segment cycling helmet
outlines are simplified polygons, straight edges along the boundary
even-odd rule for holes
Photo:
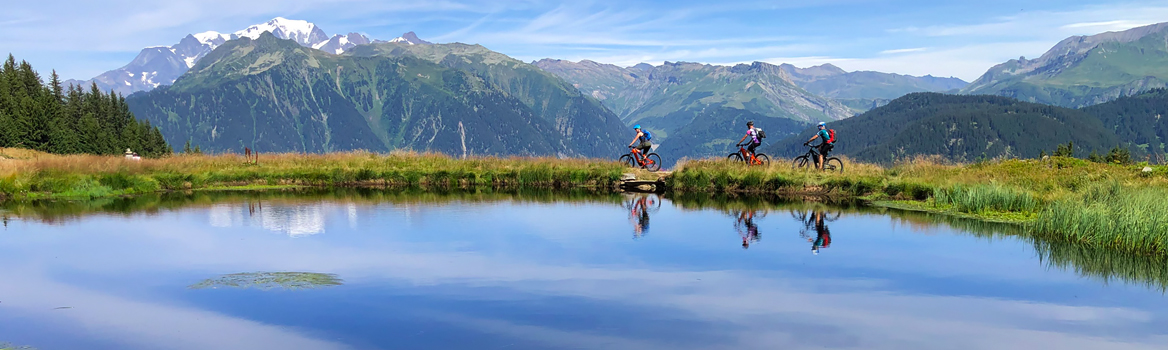
[[[641,129],[641,127],[638,123],[637,125],[634,125],[634,129]]]
[[[825,122],[819,122],[818,125],[819,127],[823,127],[827,125],[826,124]]]

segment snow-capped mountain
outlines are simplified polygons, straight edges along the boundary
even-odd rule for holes
[[[395,43],[403,43],[411,45],[428,45],[432,43],[419,39],[413,31],[405,33],[401,36],[391,40],[388,42]]]
[[[279,38],[295,41],[303,46],[312,47],[318,44],[329,40],[328,35],[316,25],[307,21],[299,20],[291,20],[280,17],[277,17],[263,24],[253,25],[243,30],[233,33],[237,37],[247,37],[253,39],[257,39],[263,32],[270,32],[275,36]]]
[[[65,83],[88,87],[91,82],[96,83],[102,91],[112,91],[126,95],[141,91],[148,91],[162,85],[169,85],[192,67],[204,56],[227,41],[244,37],[255,39],[265,32],[269,32],[278,38],[296,41],[300,45],[322,50],[334,54],[340,54],[354,46],[372,43],[371,39],[361,34],[336,35],[331,38],[320,28],[311,22],[300,20],[293,20],[277,17],[267,22],[250,26],[245,29],[228,34],[211,31],[188,35],[173,46],[162,46],[145,48],[128,65],[104,73],[88,81],[70,80]],[[418,38],[412,31],[392,41],[413,44],[430,44]]]
[[[339,34],[335,35],[327,41],[314,45],[313,48],[338,55],[351,48],[358,45],[362,45],[371,43],[371,40],[367,37],[358,33],[351,33],[343,36]]]

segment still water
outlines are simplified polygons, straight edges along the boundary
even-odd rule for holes
[[[0,233],[0,343],[46,349],[805,349],[1168,349],[1168,302],[1164,261],[1036,242],[1006,234],[1013,228],[941,219],[917,214],[815,204],[606,195],[419,194],[354,192],[350,193],[243,193],[82,203],[42,203],[4,208],[5,227]]]

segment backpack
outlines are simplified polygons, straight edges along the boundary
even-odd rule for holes
[[[643,136],[643,140],[646,141],[651,141],[652,139],[652,133],[647,130],[642,130]]]
[[[830,136],[826,143],[833,144],[836,142],[836,134],[833,128],[828,130]]]
[[[761,143],[761,140],[766,138],[767,137],[765,133],[766,132],[759,128],[754,128],[757,137],[760,141]]]

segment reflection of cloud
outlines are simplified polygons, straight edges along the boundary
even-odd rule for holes
[[[212,206],[208,211],[209,221],[211,226],[215,227],[224,228],[238,226],[243,222],[243,208],[236,204],[220,204]]]
[[[8,269],[0,271],[0,290],[6,310],[18,309],[27,321],[62,323],[69,324],[73,333],[93,333],[143,348],[190,349],[194,350],[213,349],[345,349],[344,345],[306,337],[275,326],[185,307],[131,300],[15,273]],[[62,305],[73,306],[64,310],[51,310]]]
[[[853,280],[810,277],[774,270],[745,270],[693,271],[674,266],[660,267],[638,262],[589,266],[571,258],[547,256],[525,250],[501,252],[442,251],[441,238],[421,243],[396,235],[350,236],[343,240],[290,240],[269,236],[240,240],[219,230],[201,231],[196,227],[182,227],[192,232],[156,232],[146,223],[102,237],[111,250],[82,250],[54,262],[101,273],[156,269],[189,269],[193,266],[225,267],[235,271],[324,271],[341,275],[355,284],[389,281],[391,287],[439,286],[427,290],[427,297],[476,301],[506,299],[522,304],[525,298],[555,296],[600,308],[627,310],[652,310],[685,325],[674,332],[709,332],[716,340],[686,342],[669,348],[786,349],[840,347],[880,349],[936,348],[939,343],[954,349],[1085,349],[1108,348],[1159,349],[1168,339],[1163,336],[1145,336],[1161,315],[1125,307],[1074,305],[969,296],[939,296],[895,290],[896,281],[874,278]],[[454,310],[455,315],[431,314],[432,319],[468,329],[543,344],[550,348],[652,348],[662,344],[641,334],[576,329],[560,324],[523,324],[524,319],[472,315]],[[500,205],[459,220],[465,223],[454,228],[489,232],[501,240],[516,238],[511,232],[492,231],[475,223],[513,220],[517,217],[557,218],[566,214],[587,222],[565,221],[550,241],[605,225],[592,213],[573,207],[554,210],[550,206],[532,205],[515,214],[513,207]],[[935,265],[891,273],[925,275],[937,268],[956,275],[993,265],[947,266],[955,261],[941,259]],[[91,262],[122,250],[130,252],[115,262],[94,266]],[[972,281],[1000,282],[1006,273],[984,272]],[[25,288],[23,294],[54,286],[36,284],[6,288]],[[347,210],[326,210],[332,219],[340,219]],[[696,213],[687,213],[678,225],[691,224]],[[197,239],[199,244],[175,244],[175,239]],[[570,242],[587,248],[591,240]],[[1126,334],[1124,338],[1106,338],[1115,333]],[[111,236],[134,244],[118,244]],[[169,218],[160,218],[153,224],[166,223]],[[859,220],[839,224],[868,224]]]

